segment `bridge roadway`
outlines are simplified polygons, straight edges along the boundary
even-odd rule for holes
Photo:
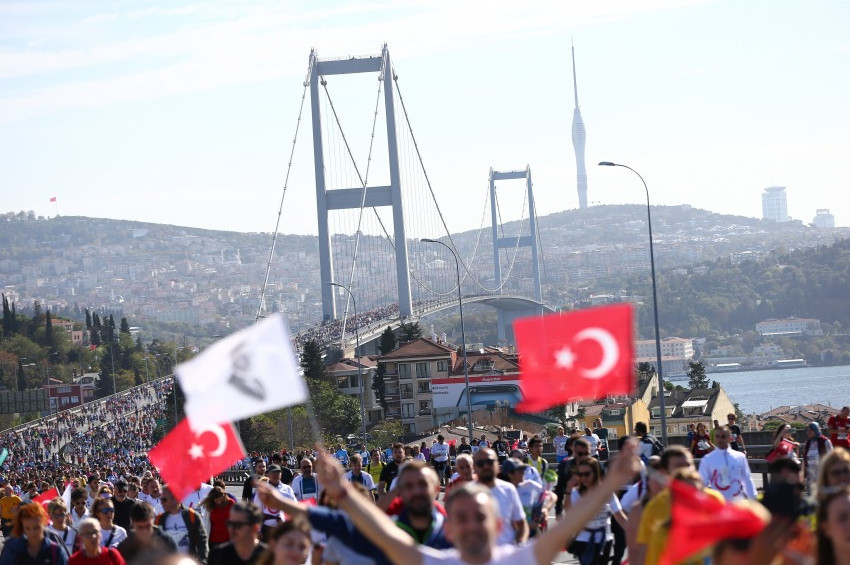
[[[366,344],[375,340],[388,328],[397,329],[404,323],[417,322],[423,317],[440,311],[457,307],[457,298],[444,297],[433,301],[417,302],[414,306],[416,315],[408,317],[391,316],[373,320],[369,313],[380,312],[385,308],[380,308],[365,312],[360,312],[357,317],[368,321],[357,327],[361,344]],[[556,312],[553,308],[529,298],[512,295],[481,294],[462,297],[464,305],[479,304],[488,305],[518,316],[541,310],[547,313]],[[307,329],[295,335],[296,347],[304,341],[317,338],[322,346],[333,346],[340,342],[341,320],[337,320],[325,325]],[[340,347],[347,352],[356,345],[354,326],[349,322],[355,319],[349,315],[349,321],[346,325],[345,341]],[[393,309],[397,314],[397,307]]]

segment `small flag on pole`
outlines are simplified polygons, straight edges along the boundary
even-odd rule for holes
[[[565,313],[526,318],[515,321],[514,326],[520,366],[520,384],[524,399],[516,408],[519,412],[537,412],[569,401],[599,399],[611,394],[630,394],[634,383],[633,307],[626,303]]]
[[[57,202],[57,197],[53,196],[55,197],[51,197],[50,200],[51,204],[53,202]]]
[[[2,465],[8,456],[9,454],[8,450],[5,448],[3,448],[1,453],[0,451],[0,465]]]
[[[192,429],[196,430],[225,421],[232,422],[277,409],[306,402],[309,396],[306,384],[299,371],[284,316],[278,313],[251,327],[230,336],[208,347],[202,354],[176,367],[177,377],[186,398],[185,410]]]

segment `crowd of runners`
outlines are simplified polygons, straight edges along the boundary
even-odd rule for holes
[[[674,486],[678,482],[697,494],[707,515],[687,514],[709,540],[674,562],[726,565],[741,563],[847,563],[850,553],[850,457],[847,447],[849,407],[830,419],[826,431],[809,424],[806,444],[798,444],[783,427],[775,433],[770,459],[770,480],[762,493],[757,491],[735,426],[715,426],[710,451],[695,461],[691,448],[661,445],[639,421],[632,436],[618,438],[615,455],[609,457],[594,429],[568,436],[562,429],[551,440],[552,457],[543,456],[544,440],[536,435],[511,442],[502,436],[449,443],[440,435],[432,442],[367,450],[362,446],[290,453],[283,450],[235,462],[233,468],[251,470],[237,497],[222,480],[213,480],[181,500],[176,498],[146,459],[157,420],[163,418],[170,382],[162,381],[1,434],[0,441],[9,453],[2,466],[0,512],[4,545],[0,563],[300,563],[323,564],[549,563],[569,558],[586,565],[662,563],[668,550],[694,543],[673,531],[672,522],[680,520]],[[745,509],[760,533],[743,535],[716,526],[720,507]],[[55,488],[56,493],[42,504],[33,500]]]

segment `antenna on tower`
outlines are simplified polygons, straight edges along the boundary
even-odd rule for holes
[[[572,67],[574,83],[575,108],[579,108],[577,89],[577,82],[575,64],[575,53],[574,44],[571,37],[572,62]]]

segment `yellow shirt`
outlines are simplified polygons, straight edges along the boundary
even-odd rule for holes
[[[666,489],[649,501],[643,511],[638,531],[637,542],[647,546],[646,557],[645,561],[646,565],[653,565],[657,564],[666,547],[671,513],[670,490]],[[679,563],[686,565],[702,565],[704,556],[708,550]],[[706,488],[704,492],[722,502],[726,501],[720,493],[712,489]]]
[[[15,509],[21,504],[22,499],[15,495],[10,496],[5,496],[0,499],[0,517],[4,520],[12,520],[14,517]]]

